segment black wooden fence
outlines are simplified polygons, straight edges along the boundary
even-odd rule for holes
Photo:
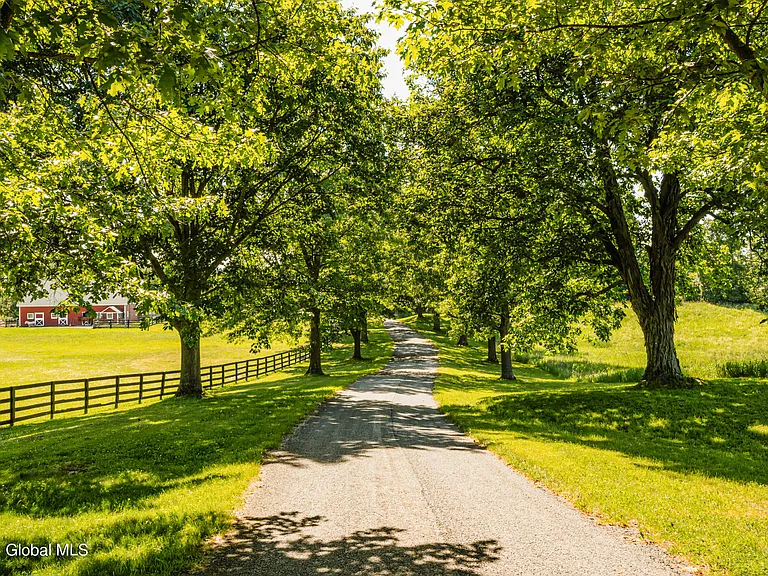
[[[93,328],[140,328],[144,326],[143,320],[110,320],[94,319],[91,324]],[[158,320],[151,320],[148,325],[152,325],[163,322]]]
[[[86,413],[95,408],[110,406],[116,408],[120,405],[131,402],[141,403],[146,400],[173,395],[179,383],[180,370],[120,375],[53,381],[0,388],[0,425],[10,425],[27,420],[72,412]],[[309,348],[299,348],[267,356],[212,366],[202,367],[201,374],[203,387],[208,389],[265,375],[307,360],[309,356]]]

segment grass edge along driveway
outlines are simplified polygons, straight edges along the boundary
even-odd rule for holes
[[[706,574],[753,576],[768,575],[768,383],[764,380],[713,380],[700,390],[644,391],[625,383],[584,383],[555,377],[532,366],[515,364],[518,382],[500,381],[498,365],[485,364],[485,343],[473,342],[470,348],[456,347],[450,337],[433,333],[429,320],[417,321],[413,317],[400,319],[430,339],[439,347],[439,367],[434,392],[442,411],[465,432],[533,480],[538,481],[602,522],[635,528],[644,539],[663,545],[670,553],[682,556]]]
[[[242,504],[242,495],[257,474],[264,452],[279,446],[281,439],[322,402],[361,376],[378,370],[391,356],[392,344],[381,324],[370,332],[371,342],[363,350],[366,361],[350,361],[351,349],[349,342],[324,355],[325,377],[304,377],[305,365],[244,384],[222,387],[201,400],[176,398],[134,409],[0,430],[0,574],[69,575],[177,575],[201,560],[205,539],[227,530],[234,510]],[[8,542],[23,544],[88,544],[87,557],[25,559],[7,557],[4,550]]]

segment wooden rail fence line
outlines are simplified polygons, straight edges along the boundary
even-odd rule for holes
[[[122,404],[164,397],[175,393],[180,377],[180,370],[158,372],[129,374],[64,380],[5,387],[0,388],[0,425],[12,425],[23,421],[48,416],[52,420],[55,415],[78,411],[87,414],[91,409],[108,406],[116,408]],[[267,356],[201,368],[201,377],[204,390],[269,374],[309,359],[309,348],[299,348]],[[73,388],[77,383],[82,386]]]

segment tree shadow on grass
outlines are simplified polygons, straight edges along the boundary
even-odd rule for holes
[[[224,544],[216,548],[211,561],[207,566],[193,572],[193,576],[228,574],[255,574],[267,576],[334,574],[344,576],[370,575],[427,576],[475,576],[481,565],[498,560],[500,549],[495,540],[478,541],[468,545],[443,543],[404,544],[399,541],[408,536],[406,531],[386,526],[365,530],[357,530],[344,537],[323,538],[314,535],[325,519],[319,516],[301,517],[294,511],[273,516],[258,518],[244,518]]]
[[[692,472],[744,482],[768,483],[768,383],[717,381],[695,390],[640,390],[625,386],[604,387],[599,389],[524,392],[486,401],[484,408],[452,406],[449,411],[461,424],[476,429],[513,431],[529,437],[563,441],[655,460],[666,469],[678,472]]]

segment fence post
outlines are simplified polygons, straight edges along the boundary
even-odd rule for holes
[[[221,366],[221,383],[222,387],[224,385],[225,371],[225,366],[223,363]]]
[[[54,419],[55,407],[55,382],[50,382],[50,419]]]
[[[213,370],[213,366],[209,366],[209,388],[212,388],[213,386],[213,374],[212,376]]]
[[[116,385],[115,396],[115,407],[116,409],[119,405],[119,391],[120,377],[116,375],[115,380]]]
[[[235,383],[239,382],[239,362],[236,362],[235,365]]]
[[[15,421],[15,387],[11,387],[10,390],[10,426],[13,426]]]
[[[246,382],[248,379],[249,381],[249,374],[250,358],[246,360],[245,377]]]
[[[138,403],[140,404],[142,403],[143,395],[144,375],[143,373],[139,375],[139,392]]]
[[[84,382],[84,396],[85,394],[84,403],[84,414],[88,414],[89,404],[89,379],[85,379]]]
[[[165,391],[165,386],[166,374],[164,371],[161,376],[161,391],[160,398],[162,399],[164,395]]]

